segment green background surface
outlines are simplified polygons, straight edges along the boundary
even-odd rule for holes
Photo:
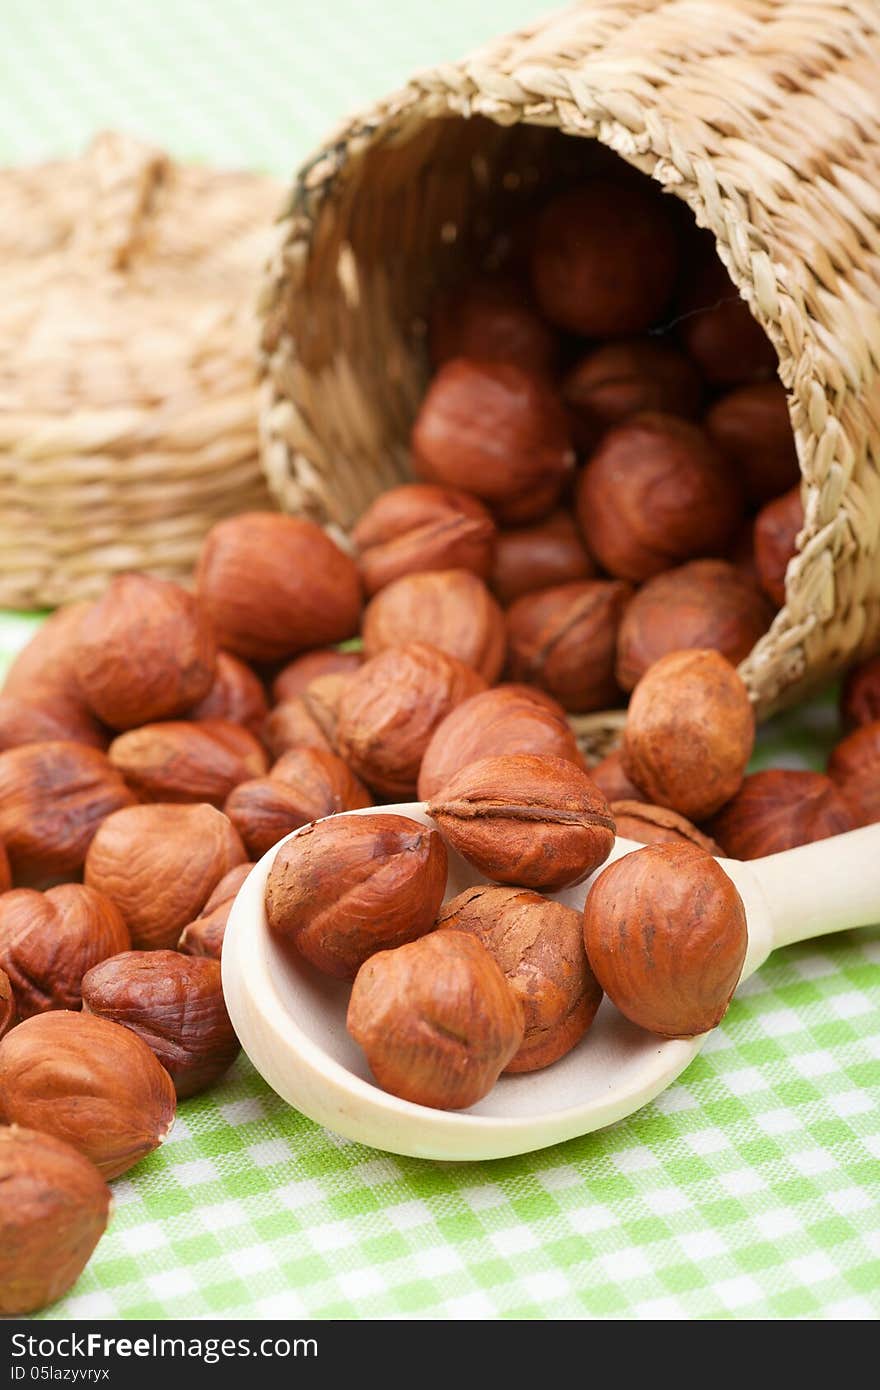
[[[212,1095],[183,1104],[170,1142],[115,1186],[113,1225],[74,1292],[45,1315],[56,1317],[340,1316],[349,1317],[875,1318],[880,1307],[880,1030],[880,935],[872,929],[782,951],[745,987],[687,1075],[641,1114],[602,1133],[521,1158],[468,1166],[399,1159],[330,1135],[279,1101],[243,1058]],[[0,156],[17,163],[76,151],[101,126],[123,126],[188,157],[289,173],[343,114],[401,83],[411,70],[448,58],[547,9],[529,0],[383,0],[367,5],[351,0],[123,0],[77,7],[65,0],[4,0],[2,31],[7,60],[0,103]],[[755,764],[819,765],[836,728],[829,699],[779,721],[765,732]],[[0,621],[0,661],[26,639],[32,621],[7,616]]]

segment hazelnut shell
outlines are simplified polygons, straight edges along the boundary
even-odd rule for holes
[[[611,803],[611,811],[616,823],[618,837],[644,844],[672,844],[689,843],[695,845],[711,855],[721,857],[725,852],[718,843],[702,832],[686,818],[667,808],[655,806],[637,800],[625,799]]]
[[[766,504],[758,514],[754,524],[754,557],[760,583],[772,602],[780,609],[784,606],[786,598],[786,577],[788,565],[797,553],[797,538],[804,525],[804,513],[799,484],[783,495]]]
[[[722,454],[741,479],[748,502],[759,507],[799,483],[799,465],[785,391],[778,379],[741,386],[718,399],[705,416],[705,428]]]
[[[198,917],[185,927],[177,944],[177,949],[186,955],[203,956],[219,960],[221,956],[224,935],[231,908],[252,867],[249,862],[235,867],[225,874],[209,897]]]
[[[205,720],[200,722],[172,721],[146,725],[118,736],[110,746],[108,758],[142,802],[206,802],[219,807],[238,783],[264,774],[268,766],[266,753],[253,734],[239,724],[225,720]]]
[[[649,338],[637,338],[604,344],[591,352],[570,370],[563,382],[562,395],[572,417],[575,442],[580,450],[591,451],[606,430],[638,413],[654,411],[691,418],[697,414],[702,396],[702,385],[699,373],[687,357],[668,342]]]
[[[829,759],[828,774],[838,787],[848,806],[856,827],[880,822],[880,721],[863,725],[837,744]]]
[[[432,307],[429,324],[429,347],[431,360],[435,368],[454,358],[464,357],[483,361],[508,362],[542,375],[552,375],[558,357],[559,345],[556,335],[533,308],[520,283],[504,279],[480,278],[437,297]]]
[[[617,581],[591,580],[567,584],[522,596],[507,612],[508,673],[513,680],[532,684],[552,695],[568,711],[580,713],[598,710],[619,703],[619,691],[614,671],[618,630],[632,592],[628,584]]]
[[[365,610],[362,630],[364,658],[368,660],[390,647],[398,647],[413,642],[426,642],[474,668],[490,684],[494,683],[502,669],[505,653],[505,627],[503,613],[481,579],[468,571],[457,569],[406,575],[388,585],[372,599]]]
[[[64,884],[42,893],[22,888],[0,896],[0,965],[13,985],[18,1014],[22,1018],[53,1009],[79,1009],[82,1000],[81,987],[83,976],[98,962],[130,947],[129,933],[117,907],[101,893],[83,884]]]
[[[295,699],[304,693],[309,685],[319,677],[334,674],[353,674],[362,664],[363,658],[360,651],[339,649],[330,646],[303,653],[284,666],[272,683],[273,700],[276,704]]]
[[[594,578],[596,571],[595,564],[586,550],[578,528],[568,512],[558,510],[542,521],[514,529],[501,531],[497,537],[490,581],[490,586],[502,605],[508,606],[524,594],[574,581]]]
[[[352,533],[366,595],[371,596],[402,576],[419,572],[464,569],[486,580],[491,568],[496,531],[491,515],[482,503],[468,493],[429,484],[415,483],[394,488],[380,495],[360,518]]]
[[[220,651],[217,656],[214,681],[206,696],[188,712],[191,720],[222,720],[240,724],[255,735],[259,734],[268,711],[266,692],[258,676],[247,664],[228,652]]]
[[[342,812],[368,807],[373,804],[371,795],[342,759],[332,753],[310,748],[296,748],[285,753],[274,766],[268,776],[242,783],[231,792],[224,809],[252,858],[257,859],[287,834],[313,821]]]
[[[851,830],[855,824],[844,798],[829,777],[815,772],[783,769],[773,769],[755,773],[745,778],[739,790],[714,818],[711,825],[712,832],[729,858],[749,860],[780,852]]]

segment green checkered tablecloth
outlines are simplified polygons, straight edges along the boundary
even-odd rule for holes
[[[525,1157],[470,1166],[392,1158],[327,1133],[276,1099],[244,1058],[211,1096],[184,1103],[168,1145],[116,1184],[113,1224],[75,1290],[46,1317],[365,1317],[874,1318],[880,1310],[880,1026],[880,933],[868,930],[782,951],[749,982],[686,1076],[639,1115],[602,1133]],[[112,6],[72,6],[65,0],[4,0],[6,67],[0,105],[0,157],[19,162],[77,150],[100,126],[124,126],[187,156],[289,172],[340,115],[399,83],[413,69],[449,57],[546,9],[538,0],[383,0],[367,7],[356,0],[150,0],[115,0]],[[836,728],[828,700],[799,711],[766,731],[756,761],[818,766]],[[32,618],[0,616],[0,664],[32,631]]]

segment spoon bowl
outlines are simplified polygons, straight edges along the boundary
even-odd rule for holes
[[[535,1150],[605,1126],[641,1108],[675,1080],[697,1053],[706,1037],[666,1041],[629,1023],[606,997],[589,1032],[567,1056],[545,1070],[502,1077],[487,1097],[466,1111],[438,1111],[402,1100],[380,1089],[372,1079],[363,1053],[346,1032],[345,1019],[351,984],[323,975],[269,933],[264,906],[266,879],[282,841],[258,861],[239,893],[226,928],[222,961],[223,986],[229,1012],[245,1052],[275,1092],[308,1117],[345,1136],[380,1149],[411,1156],[460,1161],[496,1158]],[[880,920],[880,825],[748,864],[724,859],[720,861],[744,899],[750,942],[741,979],[751,974],[777,945]],[[485,880],[451,850],[446,898]],[[596,874],[587,882],[549,897],[580,910]],[[431,825],[421,802],[370,809],[403,816]],[[643,846],[618,839],[608,863]]]

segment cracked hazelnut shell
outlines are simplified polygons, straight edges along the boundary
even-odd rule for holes
[[[196,571],[196,592],[214,628],[220,646],[245,660],[268,662],[287,659],[302,651],[346,640],[357,632],[361,603],[360,581],[355,563],[314,521],[268,512],[250,512],[222,520],[212,527],[204,541]]]
[[[105,1229],[110,1215],[112,1193],[95,1166],[69,1146],[52,1136],[16,1126],[0,1129],[0,1190],[4,1194],[0,1214],[0,1316],[11,1317],[32,1313],[56,1301],[76,1283]]]
[[[426,642],[474,668],[490,685],[496,681],[502,669],[505,653],[505,625],[502,611],[482,580],[468,571],[457,569],[407,575],[390,584],[373,597],[365,610],[362,630],[364,656],[367,661],[390,647],[399,647],[412,642]]]
[[[523,1009],[497,962],[479,940],[461,931],[438,931],[392,951],[381,951],[365,962],[355,978],[347,1015],[348,1032],[363,1049],[376,1082],[386,1091],[417,1104],[448,1110],[468,1108],[485,1096],[521,1047],[524,1034]]]
[[[698,823],[713,815],[739,791],[752,752],[755,733],[754,715],[746,687],[735,669],[716,651],[696,650],[670,653],[652,665],[633,692],[623,736],[623,769],[652,804],[665,806]]]
[[[372,796],[343,760],[332,753],[310,748],[296,748],[285,753],[274,766],[268,776],[242,783],[231,792],[223,808],[239,834],[250,856],[256,860],[288,833],[313,821],[342,812],[368,807],[373,804]]]
[[[252,867],[249,862],[236,866],[225,874],[211,894],[198,916],[184,928],[176,948],[185,955],[202,956],[219,960],[228,919],[232,906]]]
[[[339,753],[358,776],[373,790],[391,799],[406,800],[415,797],[422,758],[437,727],[456,706],[485,688],[485,681],[474,669],[454,657],[426,643],[410,643],[406,646],[390,647],[369,661],[349,680],[340,700],[336,734]]]
[[[428,800],[460,769],[484,757],[515,753],[539,754],[565,758],[583,768],[583,762],[575,736],[561,706],[548,695],[530,686],[510,684],[478,693],[454,708],[436,728],[422,759],[417,788],[419,800]]]
[[[127,1028],[82,1012],[55,1011],[36,1015],[17,1025],[0,1043],[0,1121],[34,1129],[66,1142],[95,1164],[108,1180],[125,1172],[162,1144],[172,1126],[177,1103],[171,1078],[141,1038]]]
[[[754,557],[760,583],[772,602],[779,608],[784,607],[786,596],[786,576],[788,565],[797,552],[797,538],[804,525],[804,513],[799,484],[788,492],[768,503],[759,512],[754,524]]]
[[[178,1100],[195,1095],[215,1084],[231,1066],[241,1048],[228,1015],[223,995],[219,962],[210,958],[187,956],[172,950],[148,951],[126,951],[96,965],[85,976],[82,987],[84,1012],[128,1028],[144,1041],[173,1080]]]
[[[743,501],[739,486],[708,436],[694,423],[657,412],[645,412],[607,431],[579,477],[576,494],[577,518],[589,551],[606,571],[617,578],[639,583],[669,568],[695,557],[723,554],[736,536],[743,516]]]
[[[366,594],[370,597],[404,575],[427,571],[466,570],[486,581],[491,568],[496,531],[491,515],[483,504],[469,493],[430,484],[404,484],[380,494],[361,517],[351,533]]]
[[[653,663],[669,652],[695,648],[716,650],[735,666],[745,659],[770,625],[773,613],[765,595],[754,581],[727,560],[696,560],[651,578],[636,594],[623,615],[618,636],[616,670],[618,685],[630,692]]]
[[[552,695],[568,711],[582,713],[601,709],[619,703],[619,691],[614,669],[619,626],[632,595],[629,585],[618,581],[590,580],[567,584],[524,595],[511,606],[507,614],[508,674],[513,680],[532,684]]]
[[[268,766],[266,753],[253,734],[239,724],[226,720],[208,719],[199,722],[173,721],[146,725],[116,737],[108,752],[110,761],[141,801],[152,802],[206,802],[220,807],[234,787],[247,780],[264,774]]]
[[[522,1004],[525,1030],[522,1045],[504,1070],[511,1073],[532,1071],[550,1065],[568,1053],[589,1030],[603,995],[586,959],[581,913],[532,891],[509,887],[473,886],[444,904],[437,919],[437,928],[470,932],[485,946],[501,968],[511,988]]]
[[[280,848],[267,878],[266,909],[270,931],[293,944],[316,968],[341,978],[353,978],[364,961],[376,952],[406,944],[432,930],[447,882],[447,855],[442,840],[435,830],[407,818],[388,813],[328,819],[308,827]]]
[[[41,893],[28,889],[18,889],[0,896],[0,966],[6,973],[14,990],[18,1014],[22,1018],[53,1009],[78,1009],[82,1002],[82,977],[98,962],[130,947],[129,933],[117,906],[99,892],[83,884],[64,884]]]
[[[206,804],[156,804],[132,806],[105,819],[93,841],[85,863],[85,881],[116,903],[128,927],[135,949],[173,948],[183,928],[201,911],[215,887],[228,871],[248,858],[237,832],[223,813]]]
[[[737,793],[711,821],[712,832],[729,858],[749,860],[773,854],[851,830],[854,826],[853,817],[842,794],[829,777],[816,772],[784,769],[772,769],[754,773],[746,777]]]
[[[556,891],[582,881],[608,857],[614,842],[615,826],[608,805],[586,773],[571,762],[559,758],[521,754],[482,759],[458,771],[432,798],[426,809],[449,844],[488,878],[500,883]]]
[[[632,1023],[665,1037],[692,1037],[715,1027],[724,1015],[741,974],[748,938],[745,911],[738,891],[715,859],[693,844],[653,844],[623,857],[602,871],[590,889],[584,911],[584,941],[589,962],[606,995]]]
[[[108,815],[134,803],[135,797],[103,752],[82,744],[62,741],[23,745],[0,754],[0,833],[17,883],[39,885],[79,873],[94,834]]]
[[[423,400],[413,428],[412,445],[414,472],[424,481],[468,491],[487,504],[502,523],[527,522],[551,511],[575,463],[568,419],[557,391],[541,376],[514,365],[457,358],[445,363],[434,377]]]
[[[182,714],[207,695],[214,680],[217,654],[215,638],[206,612],[192,595],[175,583],[144,574],[123,574],[113,579],[102,597],[86,611],[79,625],[76,652],[76,674],[82,698],[98,719],[113,729],[120,731]]]

